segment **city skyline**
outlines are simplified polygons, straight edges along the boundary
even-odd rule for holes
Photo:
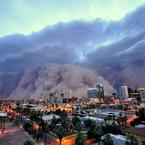
[[[0,90],[1,94],[12,95],[21,94],[23,88],[21,84],[25,84],[25,80],[23,78],[27,77],[28,86],[25,90],[26,94],[31,94],[32,96],[38,92],[44,94],[46,89],[61,87],[64,88],[70,86],[66,89],[79,88],[93,87],[94,82],[91,80],[96,80],[96,83],[102,83],[109,92],[115,88],[124,85],[136,88],[145,87],[145,81],[144,75],[145,69],[145,23],[144,19],[145,13],[145,4],[141,1],[118,1],[114,0],[109,3],[105,1],[92,1],[88,5],[87,2],[83,5],[82,1],[75,2],[67,1],[59,5],[60,9],[57,10],[60,1],[45,1],[38,2],[30,1],[32,2],[24,1],[13,1],[13,3],[10,1],[5,2],[1,1],[1,6],[4,6],[1,10],[2,15],[1,19],[6,19],[11,22],[11,19],[19,25],[21,31],[14,32],[15,30],[11,24],[8,28],[4,20],[0,22],[5,26],[0,28],[9,32],[10,35],[5,35],[0,38],[0,82],[1,86]],[[57,21],[53,24],[47,24],[47,27],[40,19],[41,17],[46,20],[50,17]],[[65,19],[58,16],[58,14],[68,14],[74,12],[74,16],[71,14],[69,19],[65,23]],[[42,24],[43,28],[40,30],[35,28],[35,32],[31,33],[33,28],[33,22],[37,25]],[[20,34],[24,31],[23,27],[29,28],[29,35]],[[28,17],[30,20],[28,26],[25,21]],[[66,9],[66,5],[71,5],[70,10]],[[52,10],[49,10],[53,13],[48,13],[49,7],[51,6]],[[55,74],[59,79],[60,81],[55,80]],[[86,7],[88,11],[80,9]],[[80,17],[76,17],[75,10]],[[41,83],[40,79],[44,79],[44,83]],[[93,17],[90,13],[92,7]],[[70,81],[68,86],[67,78]],[[38,16],[30,15],[33,13]],[[102,11],[100,15],[98,11]],[[113,18],[115,14],[117,18]],[[50,73],[54,75],[47,75]],[[51,2],[52,5],[48,5]],[[31,82],[35,82],[32,85]],[[37,91],[40,89],[41,87],[41,91]],[[68,77],[68,72],[70,76]]]

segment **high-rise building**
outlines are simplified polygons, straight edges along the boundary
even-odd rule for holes
[[[127,86],[120,86],[119,91],[119,93],[118,94],[120,99],[125,99],[129,97],[128,88]]]
[[[58,104],[62,103],[62,96],[58,94],[57,90],[56,92],[52,93],[50,93],[49,98],[50,103],[53,104]]]
[[[104,96],[104,88],[102,84],[98,84],[97,83],[96,88],[89,88],[87,91],[87,97],[90,98],[95,98],[102,99]]]
[[[98,91],[98,96],[99,98],[103,98],[104,96],[104,88],[102,84],[97,84],[96,87]]]
[[[142,98],[145,98],[145,88],[138,88],[138,90],[140,93]]]

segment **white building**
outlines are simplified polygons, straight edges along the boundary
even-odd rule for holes
[[[53,104],[58,104],[62,103],[62,99],[63,99],[61,95],[58,94],[58,91],[53,92],[55,93],[50,93],[49,98],[50,103]]]
[[[122,115],[126,115],[122,112],[120,111],[107,111],[105,112],[101,112],[97,114],[97,117],[104,118],[109,117],[107,116],[112,116],[119,117],[121,112]]]
[[[49,114],[51,115],[43,115],[42,118],[43,121],[49,123],[47,124],[51,124],[53,118],[58,119],[60,118],[60,116],[53,114]]]
[[[113,140],[113,144],[116,145],[126,145],[126,137],[122,135],[120,135],[108,134],[110,135],[112,140]],[[106,135],[105,135],[101,137],[102,141],[104,139]],[[103,145],[104,145],[104,144],[103,143]]]
[[[90,116],[85,116],[84,118],[83,116],[81,120],[84,121],[89,119],[93,121],[97,124],[101,124],[105,122],[104,119],[99,118]]]
[[[0,111],[0,117],[7,117],[7,113],[2,111]]]
[[[125,99],[129,97],[128,88],[127,86],[120,86],[119,91],[119,98],[121,99]]]

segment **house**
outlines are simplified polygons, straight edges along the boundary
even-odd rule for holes
[[[123,132],[127,135],[131,135],[135,137],[136,138],[141,141],[145,140],[145,128],[144,128],[130,127],[128,128],[126,128]]]
[[[51,124],[53,118],[58,119],[61,117],[59,116],[54,114],[50,114],[48,115],[43,115],[42,118],[43,121],[49,124]]]

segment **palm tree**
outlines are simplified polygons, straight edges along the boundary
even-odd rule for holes
[[[139,118],[144,120],[145,116],[145,108],[141,108],[141,110],[140,108],[138,112],[136,112],[136,114]]]
[[[76,141],[75,140],[76,144],[77,145],[84,145],[85,143],[85,137],[83,133],[81,132],[83,131],[79,131],[77,134]]]
[[[72,120],[72,122],[73,126],[77,129],[79,129],[79,126],[81,126],[81,122],[79,118],[78,117],[74,117]]]
[[[35,145],[35,144],[32,140],[28,140],[26,141],[21,145]]]
[[[127,118],[128,120],[127,116],[123,116],[122,119],[123,123],[124,121],[125,127],[127,124]]]
[[[90,119],[88,119],[84,121],[85,126],[91,130],[95,128],[96,127],[96,123],[92,120]]]
[[[62,139],[64,136],[65,132],[63,127],[58,127],[55,132],[55,133],[59,139],[60,143],[60,145],[61,145]]]
[[[114,145],[113,142],[113,141],[110,135],[108,133],[103,140],[103,143],[106,145]]]
[[[50,128],[49,127],[45,122],[44,124],[43,122],[42,127],[44,134],[44,145],[48,144],[47,143],[47,132],[49,132]]]
[[[128,136],[126,141],[126,145],[139,145],[139,141],[133,136]]]
[[[103,134],[103,132],[102,127],[98,126],[96,128],[95,137],[96,135],[96,140],[97,140],[99,145],[100,145],[101,137]]]

